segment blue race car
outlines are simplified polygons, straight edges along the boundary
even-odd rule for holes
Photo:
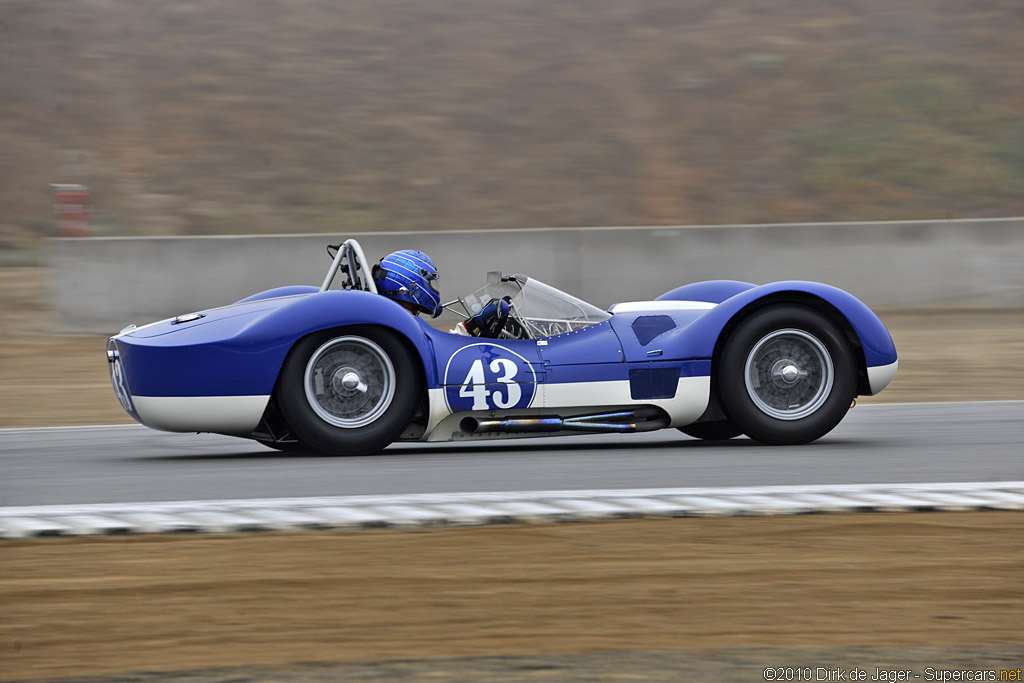
[[[708,281],[683,286],[649,301],[618,303],[606,311],[527,276],[490,273],[484,288],[443,306],[465,319],[449,331],[438,330],[394,298],[380,295],[360,244],[352,240],[328,248],[335,255],[322,286],[277,287],[232,304],[124,330],[109,340],[107,353],[114,391],[123,408],[138,422],[159,430],[218,433],[254,439],[278,450],[313,450],[336,455],[375,454],[394,441],[446,441],[592,433],[642,432],[674,427],[699,439],[727,439],[743,434],[764,444],[801,444],[820,438],[838,425],[857,395],[875,395],[890,383],[899,364],[892,338],[878,317],[849,293],[823,284],[795,281],[761,285],[732,281]]]

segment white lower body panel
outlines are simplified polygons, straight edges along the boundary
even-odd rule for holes
[[[460,420],[465,416],[484,417],[550,414],[571,416],[630,406],[656,406],[664,410],[670,418],[670,426],[684,426],[697,420],[707,408],[710,395],[710,376],[679,378],[675,397],[662,399],[632,399],[629,380],[551,384],[539,384],[536,397],[528,408],[504,411],[478,411],[451,413],[446,403],[443,388],[429,390],[430,413],[424,439],[430,441],[450,441],[457,431]],[[518,433],[513,435],[499,435],[506,438],[510,436],[520,437],[537,436],[538,434]],[[492,433],[489,438],[500,437]]]
[[[870,395],[875,395],[887,387],[894,377],[898,368],[898,360],[890,364],[882,366],[868,367],[867,372],[870,391]]]
[[[679,379],[675,396],[667,399],[632,399],[631,394],[630,382],[626,380],[540,385],[543,396],[543,407],[555,409],[566,407],[584,407],[591,406],[601,410],[603,406],[632,405],[651,405],[659,407],[666,411],[670,419],[670,426],[680,426],[694,422],[707,408],[710,392],[710,376],[702,377],[683,377]]]
[[[207,432],[243,436],[250,434],[257,426],[269,401],[270,396],[166,397],[132,396],[141,423],[155,429],[176,432]]]

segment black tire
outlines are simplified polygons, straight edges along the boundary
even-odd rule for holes
[[[719,394],[725,411],[731,420],[751,438],[766,444],[779,445],[803,444],[816,440],[833,429],[846,414],[856,393],[856,365],[850,344],[839,327],[823,314],[809,307],[792,304],[780,304],[755,312],[735,329],[725,342],[716,371]]]
[[[692,437],[704,440],[716,441],[723,440],[727,440],[743,434],[743,430],[738,427],[735,423],[724,419],[723,421],[701,422],[678,428],[678,430]]]
[[[422,375],[418,361],[396,333],[378,327],[358,326],[314,334],[300,340],[290,352],[284,364],[276,392],[281,413],[292,432],[312,449],[331,455],[365,455],[379,452],[398,437],[408,426],[418,406],[422,389]]]

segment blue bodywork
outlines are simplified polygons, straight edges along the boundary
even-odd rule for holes
[[[131,397],[196,397],[271,396],[288,353],[300,338],[322,330],[361,325],[385,326],[401,335],[419,359],[427,389],[442,389],[446,411],[519,410],[530,406],[546,387],[596,381],[627,381],[631,401],[672,399],[680,378],[709,377],[722,335],[748,312],[771,301],[803,302],[823,310],[848,331],[862,369],[896,363],[896,350],[886,327],[863,303],[842,290],[815,282],[779,282],[761,286],[735,281],[710,281],[683,286],[658,297],[648,311],[636,306],[589,327],[539,340],[480,339],[441,332],[390,299],[367,291],[288,287],[261,292],[229,306],[197,312],[203,317],[188,321],[165,320],[113,336],[108,347],[118,355],[111,368],[119,400],[137,420]],[[715,304],[689,310],[656,304],[676,301]],[[476,381],[488,385],[488,391],[472,390],[474,373],[482,373]]]
[[[710,357],[722,331],[738,313],[753,305],[771,300],[822,302],[851,327],[863,350],[863,359],[867,367],[887,365],[897,361],[897,353],[891,337],[881,320],[863,303],[845,291],[820,283],[805,281],[783,281],[760,286],[733,281],[711,281],[682,287],[660,296],[657,300],[696,300],[719,304],[687,327],[686,332],[677,332],[674,339],[685,346],[679,352],[696,357]]]
[[[271,393],[288,352],[297,340],[311,333],[344,325],[380,325],[394,329],[406,337],[421,356],[431,386],[436,385],[431,348],[427,333],[434,330],[392,300],[368,292],[339,290],[294,294],[291,287],[255,295],[233,305],[201,312],[203,318],[190,322],[161,321],[112,338],[123,365],[129,392],[135,396],[212,396],[267,395]]]

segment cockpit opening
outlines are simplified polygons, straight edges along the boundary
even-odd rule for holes
[[[535,279],[522,274],[504,275],[499,272],[489,272],[486,286],[444,305],[446,309],[465,318],[451,332],[473,336],[512,339],[538,339],[568,333],[609,319],[611,315],[606,311]]]

